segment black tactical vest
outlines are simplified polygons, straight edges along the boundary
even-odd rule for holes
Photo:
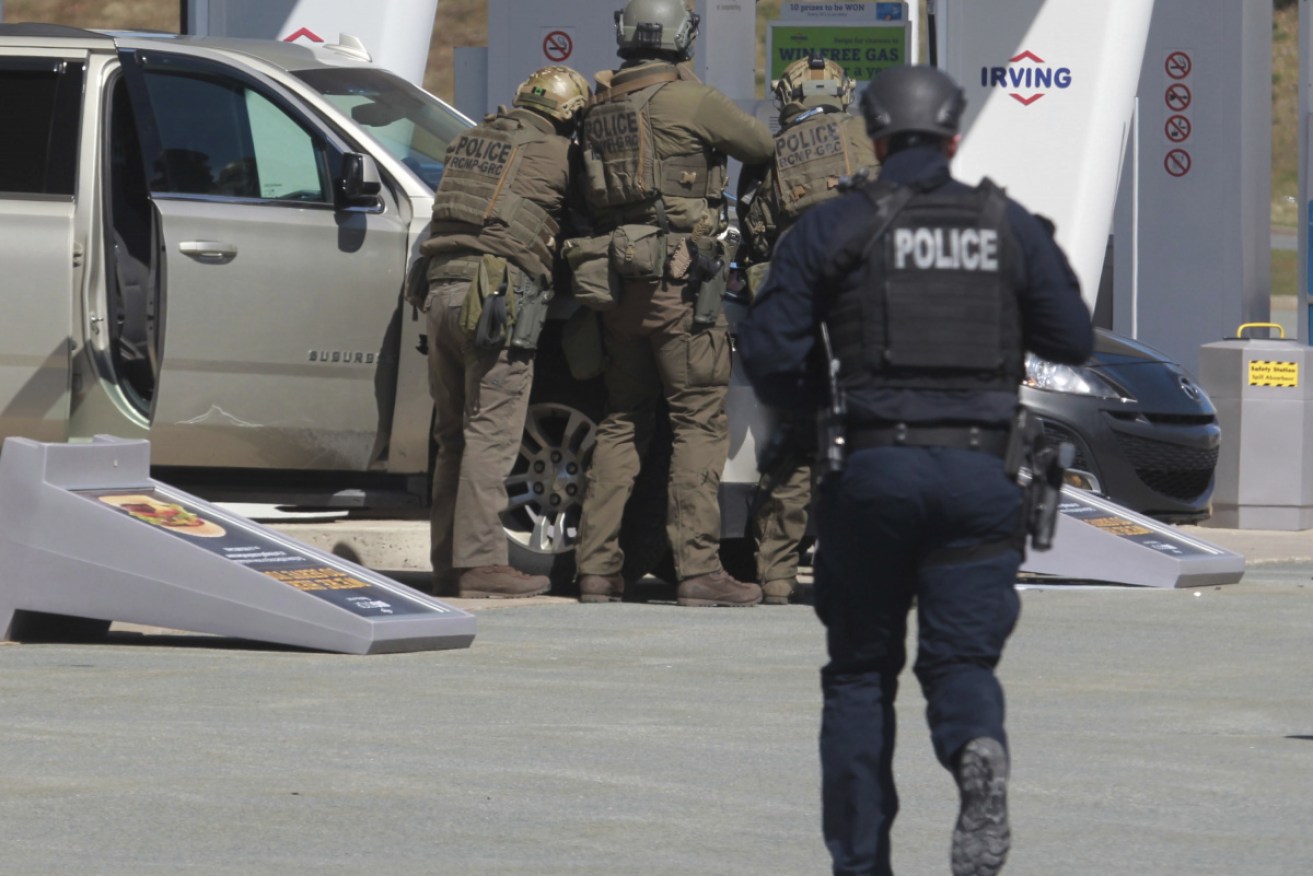
[[[913,192],[876,183],[860,190],[876,205],[877,224],[899,197],[907,199],[878,238],[870,242],[846,277],[860,277],[862,282],[840,288],[827,320],[846,387],[852,390],[891,388],[1016,392],[1025,370],[1017,292],[1018,248],[1005,217],[1006,199],[1002,190],[986,179],[977,189],[958,195]]]

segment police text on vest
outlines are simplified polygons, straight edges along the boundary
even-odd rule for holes
[[[894,233],[895,269],[907,269],[909,256],[914,268],[924,270],[958,270],[988,272],[998,272],[998,231],[991,229],[961,228],[898,228]]]

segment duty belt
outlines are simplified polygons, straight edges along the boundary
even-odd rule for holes
[[[846,445],[850,451],[871,448],[895,446],[928,447],[940,447],[975,450],[992,454],[1001,458],[1006,456],[1009,440],[1009,429],[1005,426],[921,426],[898,423],[885,426],[850,426],[847,434]]]

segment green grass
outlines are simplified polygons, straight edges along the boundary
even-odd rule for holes
[[[1295,228],[1299,219],[1298,190],[1298,156],[1299,118],[1298,81],[1299,71],[1298,48],[1298,6],[1290,5],[1274,11],[1273,32],[1272,119],[1272,179],[1271,222],[1274,226]],[[1273,277],[1275,293],[1276,258],[1274,253]]]
[[[1288,296],[1297,294],[1299,290],[1298,283],[1298,252],[1286,250],[1271,250],[1271,270],[1272,296],[1281,295]]]

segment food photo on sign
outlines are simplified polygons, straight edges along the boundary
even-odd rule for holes
[[[161,501],[152,495],[143,493],[99,495],[100,502],[116,507],[135,518],[176,533],[196,537],[217,538],[227,534],[224,528],[177,503]]]

